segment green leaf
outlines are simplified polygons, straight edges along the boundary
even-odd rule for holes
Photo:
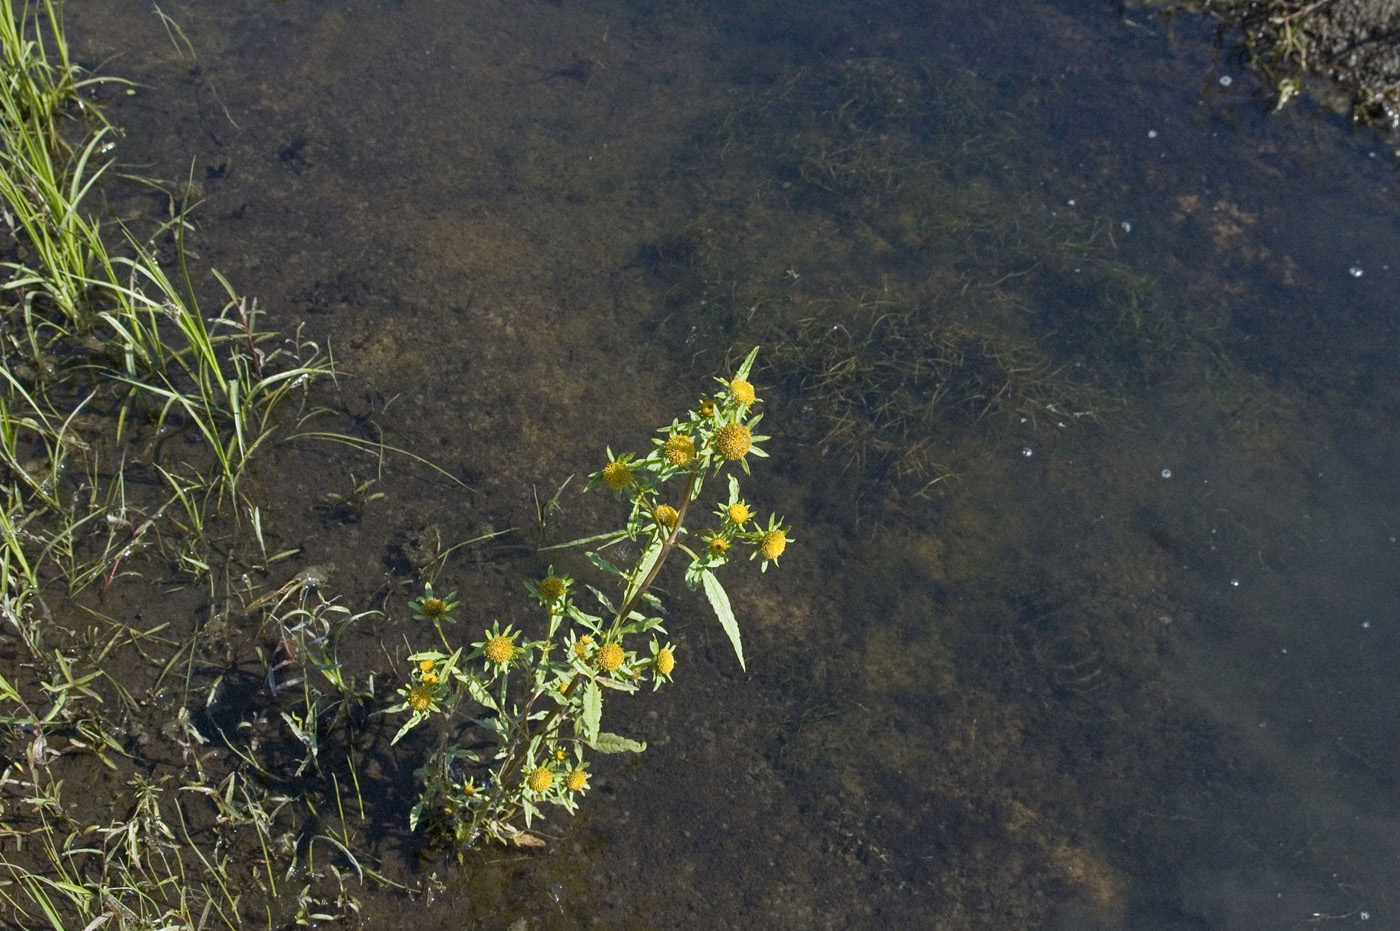
[[[465,684],[472,698],[485,707],[499,713],[500,709],[496,700],[482,683],[473,675],[469,673],[457,673],[457,680],[461,683]]]
[[[391,746],[395,744],[413,728],[426,719],[426,715],[415,711],[410,718],[399,730],[391,741]]]
[[[632,616],[635,620],[630,621],[619,629],[619,633],[624,636],[661,628],[662,619],[655,617],[645,617],[634,612]]]
[[[585,555],[589,562],[606,572],[613,574],[625,579],[627,578],[627,574],[620,568],[612,562],[593,552],[587,552]]]
[[[746,669],[742,647],[739,627],[732,610],[727,594],[715,575],[707,570],[702,575],[703,588],[724,630],[728,636],[734,648],[742,669]]]
[[[567,615],[580,623],[596,632],[599,628],[602,619],[599,616],[588,614],[580,609],[575,605],[570,603],[567,610]]]
[[[557,544],[541,548],[540,552],[591,544],[601,541],[613,542],[627,536],[627,532],[623,530],[617,530],[575,540],[565,543]]]
[[[593,742],[598,738],[602,711],[602,699],[601,690],[596,682],[590,682],[585,688],[582,700],[583,706],[582,724],[583,728],[582,739],[586,742]]]
[[[586,586],[608,613],[615,615],[617,611],[610,600],[602,592],[592,585]]]
[[[755,345],[737,371],[735,377],[747,380],[749,376],[751,368],[755,361],[760,347]]]
[[[601,753],[609,753],[628,752],[639,753],[644,751],[646,747],[646,742],[640,742],[611,733],[599,733],[595,739],[585,742],[594,750]]]
[[[636,585],[645,580],[662,552],[664,542],[659,534],[651,543],[643,554],[637,565],[635,572],[624,596],[624,603],[631,599]]]
[[[690,563],[685,570],[684,577],[685,584],[688,590],[693,591],[701,584],[703,574],[708,572],[707,565],[708,553],[700,558],[702,559]]]

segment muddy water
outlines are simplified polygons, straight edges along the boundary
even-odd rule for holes
[[[764,342],[772,458],[756,469],[754,497],[799,528],[780,572],[732,574],[751,661],[745,674],[701,606],[671,580],[681,665],[676,688],[610,706],[615,728],[649,742],[640,758],[601,760],[579,818],[552,818],[545,852],[470,851],[461,865],[407,833],[414,747],[387,750],[388,730],[363,752],[367,820],[354,828],[360,851],[415,893],[377,885],[355,892],[366,928],[408,920],[423,928],[1281,928],[1322,916],[1394,921],[1399,599],[1394,177],[1379,142],[1303,106],[1270,117],[1271,97],[1211,46],[1209,23],[1118,14],[1112,4],[472,3],[178,3],[164,7],[189,45],[148,12],[96,1],[66,11],[84,60],[141,83],[109,108],[127,134],[116,155],[150,176],[193,180],[203,200],[191,246],[280,322],[330,345],[344,371],[328,425],[417,452],[470,486],[469,493],[403,459],[389,464],[377,498],[348,516],[328,494],[349,492],[377,466],[338,450],[297,454],[266,472],[274,545],[297,545],[347,604],[386,611],[349,649],[354,674],[392,679],[422,543],[516,529],[448,565],[469,628],[529,618],[519,581],[542,570],[534,499],[598,465],[604,446],[640,448],[741,347]],[[551,539],[582,535],[616,519],[606,501],[566,493]],[[156,211],[161,200],[126,194],[118,212]]]

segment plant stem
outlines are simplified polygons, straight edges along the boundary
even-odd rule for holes
[[[528,724],[528,710],[543,692],[539,690],[527,703],[521,726],[526,732],[497,773],[497,792],[506,792],[509,779],[519,770],[529,749],[536,741],[561,725],[563,712],[586,677],[577,673],[562,692],[559,701],[535,730],[530,730]],[[674,526],[663,542],[661,551],[647,575],[618,611],[609,630],[608,639],[612,638],[656,579],[669,554],[678,545],[686,512],[694,496],[700,472],[697,464],[690,475]]]

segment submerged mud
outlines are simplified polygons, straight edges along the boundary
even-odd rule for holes
[[[87,60],[129,70],[144,86],[110,111],[128,130],[119,157],[176,179],[197,159],[199,259],[335,350],[342,381],[317,397],[336,430],[415,452],[446,470],[314,444],[283,449],[263,467],[268,549],[299,554],[250,580],[272,591],[319,567],[317,592],[363,616],[339,641],[344,670],[364,699],[329,713],[316,766],[282,715],[302,712],[288,645],[258,617],[212,611],[202,585],[114,582],[101,609],[134,625],[176,624],[152,659],[132,648],[110,662],[138,685],[127,761],[114,773],[79,756],[70,776],[99,810],[139,770],[186,786],[234,772],[287,803],[271,853],[204,810],[193,830],[250,879],[241,917],[252,926],[298,918],[288,889],[313,888],[308,912],[427,928],[915,928],[1267,926],[1370,906],[1392,887],[1391,735],[1382,695],[1394,635],[1358,625],[1362,609],[1392,603],[1387,543],[1397,402],[1386,256],[1363,249],[1396,223],[1380,177],[1323,128],[1301,169],[1285,132],[1215,99],[1179,92],[1211,65],[1097,6],[946,4],[932,21],[924,4],[471,4],[462,8],[367,3],[167,5],[195,55],[118,3],[70,10]],[[539,546],[596,532],[615,520],[607,495],[561,495],[562,510],[542,520],[538,505],[613,449],[636,449],[755,342],[771,458],[755,469],[755,497],[797,525],[781,570],[736,575],[731,595],[745,632],[748,671],[679,578],[665,579],[679,645],[676,688],[612,703],[609,726],[649,744],[645,755],[599,759],[580,816],[545,821],[546,850],[448,849],[407,831],[423,745],[383,713],[417,637],[406,604],[442,551],[468,539],[437,578],[465,602],[456,636],[470,643],[489,622],[536,624],[521,584],[547,567],[588,571]],[[1328,243],[1288,225],[1300,202],[1324,223],[1322,187],[1352,193]],[[159,675],[182,637],[200,631],[186,689]],[[362,878],[326,834],[389,882]],[[261,773],[233,753],[255,744]]]

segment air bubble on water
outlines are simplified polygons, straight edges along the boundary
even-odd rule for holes
[[[1166,479],[1170,479],[1172,476],[1172,470],[1169,468],[1165,468],[1161,470],[1161,478]]]
[[[1150,129],[1147,134],[1149,139],[1154,139],[1159,135],[1156,129]]]
[[[1028,447],[1023,447],[1021,452],[1023,456],[1028,458],[1033,456],[1033,448],[1026,446]]]
[[[1230,581],[1231,588],[1232,587],[1238,588],[1241,584],[1239,578],[1232,578]]]
[[[1364,270],[1359,266],[1354,265],[1349,268],[1350,275],[1355,278],[1361,278],[1364,274]]]
[[[1132,226],[1130,222],[1126,221],[1122,221],[1120,225],[1125,233],[1130,233],[1132,230]]]
[[[1223,87],[1228,87],[1232,84],[1233,80],[1232,76],[1228,75],[1222,75],[1219,79],[1219,84]]]

